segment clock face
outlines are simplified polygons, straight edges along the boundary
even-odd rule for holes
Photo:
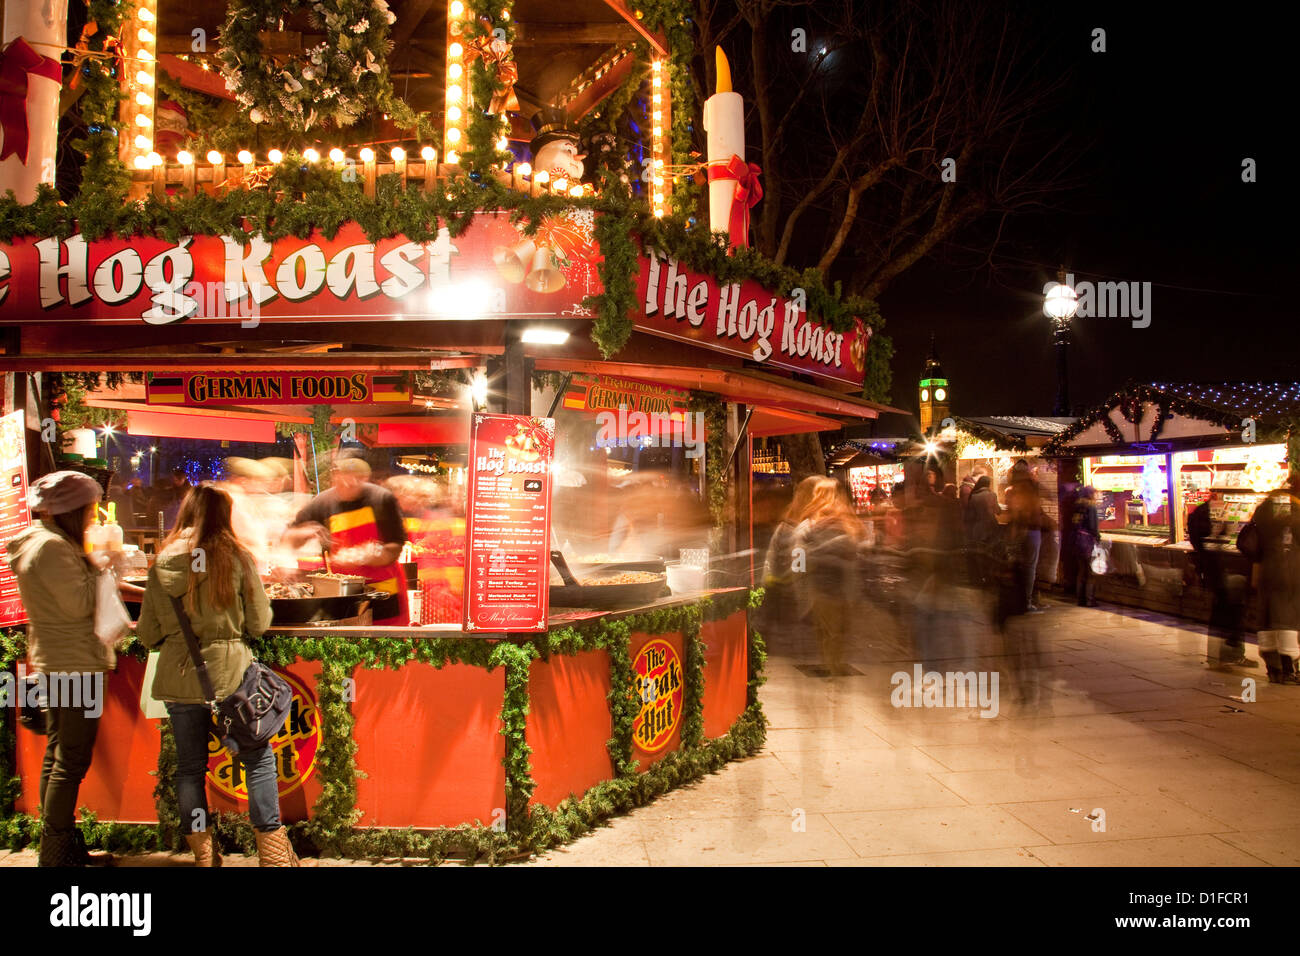
[[[936,401],[943,402],[946,398],[946,392],[944,388],[940,388],[935,390],[935,397]]]
[[[929,389],[922,389],[920,395],[922,403],[929,401]]]

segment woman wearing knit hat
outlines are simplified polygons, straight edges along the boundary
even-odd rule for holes
[[[75,471],[60,471],[40,477],[29,489],[28,505],[40,520],[7,542],[7,553],[29,621],[27,628],[28,670],[41,675],[59,674],[71,679],[60,681],[65,687],[88,673],[103,686],[103,673],[116,665],[113,651],[94,636],[95,572],[84,554],[84,531],[92,521],[103,490],[95,479]],[[82,866],[102,860],[89,858],[75,820],[78,789],[90,766],[102,707],[89,707],[87,701],[73,702],[53,700],[45,711],[47,744],[40,781],[42,829],[38,866]]]

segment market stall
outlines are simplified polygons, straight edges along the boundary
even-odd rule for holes
[[[1236,535],[1268,493],[1282,486],[1295,462],[1295,425],[1300,399],[1292,383],[1138,384],[1112,396],[1108,402],[1049,440],[1042,453],[1061,460],[1061,471],[1075,473],[1081,483],[1095,488],[1100,532],[1111,554],[1110,571],[1099,583],[1098,597],[1204,619],[1209,613],[1209,596],[1196,580],[1188,522],[1194,509],[1207,504],[1212,531],[1207,545],[1223,550],[1233,574],[1245,578],[1250,568],[1235,547]]]
[[[764,723],[756,695],[764,655],[747,613],[754,603],[751,439],[836,429],[889,409],[861,397],[873,328],[821,280],[733,250],[747,245],[747,211],[758,197],[745,164],[740,96],[718,87],[705,162],[691,156],[696,109],[682,66],[686,33],[671,5],[642,13],[616,4],[446,4],[437,84],[416,84],[437,100],[443,134],[435,139],[383,82],[351,90],[374,116],[362,124],[341,106],[325,117],[318,83],[286,52],[297,89],[268,101],[256,65],[263,36],[238,18],[250,5],[229,0],[220,62],[153,47],[169,11],[147,2],[134,14],[105,10],[84,48],[102,54],[104,35],[128,31],[133,63],[163,62],[189,93],[202,92],[204,67],[221,66],[240,105],[223,111],[248,139],[238,151],[211,142],[216,130],[149,131],[168,108],[154,102],[152,65],[120,77],[88,58],[85,81],[102,94],[123,83],[135,137],[90,149],[79,190],[65,206],[34,189],[3,211],[0,275],[6,406],[22,424],[26,473],[95,468],[120,507],[124,564],[145,566],[177,519],[165,482],[223,481],[257,517],[247,535],[281,615],[256,647],[294,686],[296,707],[276,743],[282,805],[300,843],[328,853],[521,851],[551,844],[762,745]],[[101,747],[80,796],[115,841],[169,846],[175,839],[169,731],[143,692],[147,660],[129,647],[109,681]],[[336,545],[360,547],[356,523],[325,514],[332,542],[316,555],[286,544],[305,507],[357,458],[397,499],[402,554],[374,574],[354,575]],[[0,757],[22,779],[6,827],[29,836],[42,740],[6,725]],[[241,765],[214,745],[208,776],[216,807],[242,809]],[[22,609],[9,601],[4,666],[22,656]],[[538,52],[573,25],[564,14],[588,23],[563,58]],[[355,31],[364,48],[383,51],[390,42],[379,17]],[[229,841],[249,836],[236,816],[219,825]]]

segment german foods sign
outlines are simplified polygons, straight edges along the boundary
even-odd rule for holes
[[[811,320],[799,298],[781,299],[755,281],[725,284],[708,275],[693,271],[666,254],[648,247],[641,250],[638,284],[639,313],[633,316],[636,327],[656,335],[681,340],[771,366],[831,378],[860,387],[864,379],[866,351],[872,330],[859,322],[853,332],[837,333]]]
[[[535,235],[527,238],[505,215],[481,214],[456,238],[444,226],[433,241],[415,242],[401,236],[370,242],[357,222],[346,222],[331,239],[316,231],[306,238],[242,240],[231,236],[186,236],[173,241],[149,237],[88,241],[82,236],[19,239],[0,247],[0,323],[70,321],[122,324],[231,323],[346,321],[364,319],[460,319],[539,315],[590,315],[580,304],[586,296],[601,291],[595,265],[599,258],[592,236],[593,212],[572,210],[545,220]]]
[[[410,403],[410,394],[402,384],[401,376],[360,372],[354,373],[275,372],[271,373],[239,373],[156,375],[147,383],[147,404],[196,407],[230,405],[272,405],[328,402],[332,404]]]

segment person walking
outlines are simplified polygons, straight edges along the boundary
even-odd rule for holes
[[[816,476],[810,499],[798,517],[793,548],[802,548],[807,560],[806,572],[795,574],[796,588],[802,596],[802,606],[810,608],[814,629],[825,666],[833,677],[844,674],[843,646],[848,626],[850,604],[859,592],[860,548],[863,536],[861,523],[854,512],[840,484],[832,478]]]
[[[38,867],[72,867],[112,861],[110,857],[90,857],[75,819],[79,787],[91,765],[104,696],[105,674],[117,664],[114,652],[99,641],[94,632],[96,572],[84,550],[84,534],[95,515],[103,491],[98,482],[86,474],[64,470],[38,478],[29,488],[28,505],[39,520],[12,538],[5,547],[27,618],[27,666],[30,673],[58,679],[50,682],[48,706],[43,709],[47,739],[39,786],[41,829]],[[76,701],[63,700],[55,689],[75,686],[98,689]]]
[[[1094,597],[1095,589],[1095,577],[1092,571],[1092,556],[1094,548],[1100,541],[1094,488],[1085,485],[1077,494],[1069,523],[1077,568],[1076,579],[1077,604],[1081,607],[1095,607],[1097,603]]]
[[[806,573],[806,556],[795,557],[796,529],[807,510],[819,481],[819,476],[810,476],[803,479],[796,487],[790,503],[783,513],[771,536],[764,561],[763,584],[766,594],[760,611],[763,633],[769,637],[786,636],[793,632],[807,615],[809,609],[801,605],[796,590],[797,575]]]
[[[1015,571],[1024,602],[1018,602],[1020,612],[1036,613],[1040,611],[1033,600],[1045,518],[1042,507],[1040,492],[1027,463],[1022,459],[1013,464],[1008,499],[1008,524],[1011,540],[1016,547]]]
[[[1224,536],[1224,523],[1213,521],[1209,500],[1198,505],[1187,517],[1188,536],[1194,552],[1194,565],[1202,586],[1211,592],[1210,618],[1207,629],[1208,641],[1207,653],[1210,660],[1216,659],[1219,667],[1239,666],[1257,668],[1258,662],[1246,657],[1243,630],[1244,606],[1243,587],[1237,586],[1228,573],[1227,556],[1221,543]]]
[[[1300,475],[1292,475],[1287,486],[1271,493],[1256,509],[1251,520],[1257,532],[1257,552],[1253,559],[1259,563],[1259,587],[1262,605],[1262,618],[1258,636],[1260,652],[1265,663],[1269,680],[1275,683],[1300,684],[1297,661],[1300,656],[1300,496]]]
[[[205,787],[210,737],[215,729],[172,598],[178,598],[197,638],[217,699],[225,698],[237,689],[254,658],[245,638],[262,636],[271,623],[271,609],[251,553],[238,542],[232,527],[232,501],[227,492],[202,484],[186,500],[173,533],[165,542],[148,577],[136,637],[149,648],[162,648],[151,694],[166,705],[177,748],[176,789],[183,831],[199,867],[221,866],[211,832]],[[275,753],[269,745],[236,755],[244,769],[251,821],[254,827],[260,866],[299,866],[299,862],[280,819]]]
[[[991,552],[1001,532],[997,517],[1001,509],[993,490],[990,475],[981,475],[976,481],[963,516],[971,582],[976,587],[986,587],[992,583],[993,573],[990,565],[992,558]]]

